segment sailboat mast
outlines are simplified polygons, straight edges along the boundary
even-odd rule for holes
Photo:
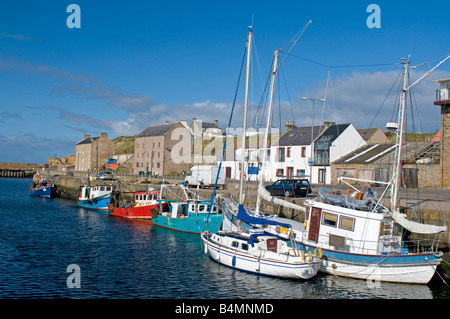
[[[406,117],[405,115],[406,107],[406,99],[407,87],[408,73],[409,61],[404,64],[404,72],[403,87],[402,92],[401,105],[399,109],[399,124],[397,138],[397,153],[395,178],[394,187],[394,191],[392,199],[392,210],[397,212],[399,205],[399,190],[401,183],[402,162],[403,140],[403,136]]]
[[[274,55],[274,61],[272,71],[270,90],[269,99],[269,107],[266,125],[264,138],[263,157],[263,161],[261,169],[258,188],[262,187],[263,183],[263,175],[267,156],[268,140],[268,136],[271,123],[273,105],[276,74],[278,67],[278,55],[280,50],[275,50]],[[260,207],[261,198],[258,191],[256,206],[256,213],[259,213]]]
[[[243,190],[244,186],[245,164],[246,137],[247,117],[248,101],[249,79],[250,65],[251,47],[252,29],[253,28],[249,27],[247,42],[247,54],[246,85],[245,90],[244,111],[243,130],[242,139],[242,143],[241,166],[240,182],[239,193],[239,203],[243,205],[244,199],[244,195]]]

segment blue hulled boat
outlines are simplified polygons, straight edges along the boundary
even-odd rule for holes
[[[30,195],[51,198],[58,197],[59,193],[56,189],[53,183],[50,183],[43,179],[42,179],[37,182],[33,181],[33,182],[30,188]]]
[[[98,185],[96,186],[82,186],[80,195],[77,201],[78,206],[85,208],[92,209],[104,210],[108,210],[107,204],[110,203],[113,189],[112,185]]]
[[[152,224],[177,231],[199,234],[206,230],[210,232],[218,232],[221,228],[223,220],[223,216],[217,204],[210,201],[198,199],[188,199],[185,187],[177,186],[182,188],[185,192],[186,200],[159,199],[159,210],[157,215],[152,217]]]

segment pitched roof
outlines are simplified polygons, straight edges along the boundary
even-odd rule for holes
[[[101,137],[98,136],[96,137],[89,137],[85,138],[76,144],[76,145],[89,144],[93,143],[95,141]]]
[[[357,129],[358,132],[364,140],[367,140],[371,138],[379,129],[380,128],[371,128],[367,129]]]
[[[163,135],[176,124],[172,123],[167,123],[167,124],[152,126],[147,127],[147,128],[138,135],[137,138],[141,137],[156,136],[161,136]]]
[[[313,128],[309,127],[296,127],[292,128],[286,132],[279,138],[278,143],[279,146],[304,145],[311,145],[311,131],[313,131],[313,138],[318,137],[324,127],[318,126],[314,126]]]
[[[337,162],[345,164],[369,164],[374,162],[380,159],[395,150],[395,144],[367,144],[361,147],[347,155],[336,161]]]
[[[350,125],[351,124],[336,124],[329,126],[321,135],[317,140],[319,142],[324,141],[329,142],[333,142],[336,138],[340,136],[340,134],[344,132]]]

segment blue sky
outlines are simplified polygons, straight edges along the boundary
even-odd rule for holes
[[[86,134],[97,135],[101,132],[108,132],[110,138],[137,134],[149,125],[161,124],[165,121],[197,118],[209,123],[218,118],[221,127],[226,127],[235,92],[249,25],[253,25],[254,44],[253,48],[249,123],[255,115],[273,58],[273,52],[287,44],[308,21],[313,21],[284,62],[277,83],[277,102],[280,109],[274,112],[273,123],[283,126],[287,120],[294,120],[298,126],[309,126],[313,120],[311,102],[301,100],[302,96],[321,98],[328,94],[325,106],[315,103],[315,124],[328,120],[353,124],[356,128],[383,127],[390,119],[395,96],[388,100],[380,113],[388,117],[379,121],[373,119],[401,69],[400,58],[411,56],[412,65],[428,62],[410,75],[416,79],[450,52],[450,3],[442,1],[225,1],[132,1],[58,0],[41,1],[3,0],[0,5],[0,162],[30,162],[45,163],[47,157],[72,155],[75,151],[75,144]],[[433,105],[437,84],[431,80],[450,76],[449,61],[415,88],[414,99],[420,120],[415,122],[424,132],[434,132],[439,129],[439,109]],[[81,29],[67,28],[67,7],[73,3],[81,7]],[[367,6],[373,3],[380,6],[381,29],[370,29],[367,25]],[[242,121],[243,87],[241,85],[233,125],[240,128]],[[329,71],[331,76],[326,87]]]

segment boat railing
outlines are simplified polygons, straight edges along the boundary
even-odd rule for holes
[[[437,253],[439,248],[439,242],[441,241],[434,239],[418,239],[416,240],[407,240],[402,242],[402,248],[407,249],[409,253]]]

